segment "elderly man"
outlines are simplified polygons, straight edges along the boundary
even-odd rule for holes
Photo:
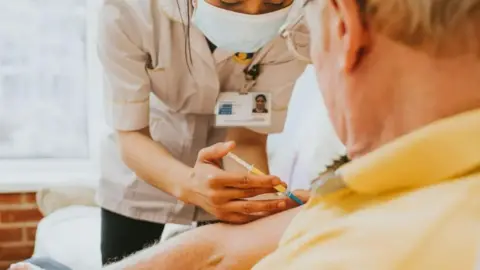
[[[235,226],[216,224],[186,233],[166,243],[149,249],[111,267],[115,269],[226,269],[251,269],[260,270],[283,269],[474,269],[480,245],[480,0],[311,0],[304,3],[305,14],[312,37],[312,59],[317,70],[318,81],[336,131],[347,147],[351,162],[315,183],[314,196],[304,208],[289,211],[245,225]]]

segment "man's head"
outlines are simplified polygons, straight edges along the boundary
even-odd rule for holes
[[[262,94],[260,94],[255,97],[256,105],[256,109],[261,111],[265,109],[266,107],[266,96]]]
[[[311,34],[311,57],[317,71],[317,78],[333,123],[339,136],[346,145],[350,156],[354,158],[364,154],[393,139],[438,119],[475,108],[480,107],[480,0],[310,0],[305,7],[305,15]]]

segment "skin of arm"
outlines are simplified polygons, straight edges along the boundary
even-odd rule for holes
[[[262,258],[275,250],[282,235],[291,221],[302,207],[293,209],[243,225],[215,224],[206,226],[186,232],[163,243],[155,245],[121,261],[104,268],[109,270],[126,269],[130,270],[137,269],[192,269],[205,270],[210,269],[231,270],[250,269]]]
[[[184,187],[187,186],[186,180],[188,180],[191,172],[191,168],[177,160],[160,144],[152,140],[148,127],[138,131],[118,131],[117,134],[122,158],[126,165],[135,172],[137,176],[154,186],[184,201],[186,200],[186,195]]]
[[[267,174],[269,173],[268,160],[266,151],[267,135],[254,132],[245,128],[231,128],[227,130],[226,141],[235,141],[236,146],[232,153],[234,153],[263,172]],[[245,168],[240,165],[230,158],[227,157],[223,159],[223,166],[226,171],[235,172],[245,172]]]

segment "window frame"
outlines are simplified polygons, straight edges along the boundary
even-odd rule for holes
[[[6,159],[0,160],[0,193],[29,192],[34,192],[40,189],[52,187],[77,185],[93,187],[97,187],[100,176],[100,142],[107,129],[104,118],[103,105],[103,93],[102,68],[98,58],[96,46],[97,40],[98,13],[103,1],[93,0],[86,0],[86,46],[87,90],[86,88],[89,158],[80,159],[64,158],[52,159]]]

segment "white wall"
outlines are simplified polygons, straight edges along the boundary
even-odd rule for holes
[[[270,163],[271,173],[280,177],[289,184],[291,189],[301,188],[305,189],[309,187],[309,181],[321,172],[332,160],[345,152],[344,147],[338,139],[332,127],[325,108],[321,94],[318,88],[313,67],[309,66],[297,83],[294,90],[289,108],[288,116],[283,133],[270,136],[268,146],[270,158]]]

